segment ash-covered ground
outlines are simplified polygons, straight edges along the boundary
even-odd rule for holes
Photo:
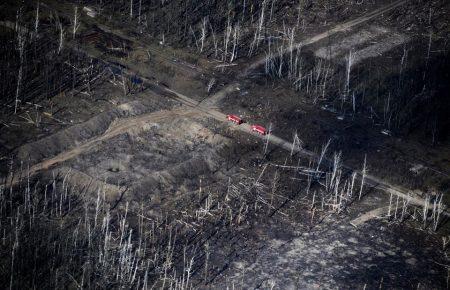
[[[1,241],[0,284],[11,289],[111,288],[148,289],[448,289],[450,263],[448,259],[450,173],[448,79],[448,4],[444,1],[283,1],[277,0],[192,3],[188,1],[45,1],[18,3],[10,0],[0,4],[0,87],[2,104],[0,122],[0,227]],[[243,125],[228,121],[227,114],[235,114],[244,120]],[[252,131],[253,123],[266,127],[265,136]]]

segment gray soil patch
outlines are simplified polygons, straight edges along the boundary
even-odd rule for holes
[[[333,38],[332,43],[328,43],[315,51],[315,56],[321,58],[330,60],[335,59],[343,63],[348,62],[349,53],[352,52],[352,66],[363,61],[368,58],[378,57],[386,52],[391,50],[400,45],[405,43],[409,40],[408,36],[399,33],[387,28],[378,26],[370,26],[360,30],[348,36]]]
[[[158,206],[162,200],[173,194],[180,194],[198,189],[199,180],[204,176],[209,176],[206,182],[210,183],[215,181],[214,172],[220,171],[222,160],[220,152],[229,141],[224,137],[215,134],[199,123],[185,117],[175,117],[159,122],[151,122],[102,142],[90,150],[81,155],[70,163],[73,168],[86,173],[110,184],[128,188],[126,197],[137,202],[141,200],[152,200],[153,206]]]
[[[430,238],[425,234],[415,233],[404,226],[387,226],[382,222],[374,222],[360,229],[356,229],[349,225],[347,219],[337,220],[331,218],[309,231],[301,227],[295,228],[283,222],[273,220],[259,225],[261,235],[258,244],[252,248],[259,248],[260,252],[254,256],[252,250],[248,248],[231,266],[227,274],[222,277],[223,287],[237,287],[241,289],[270,289],[272,285],[276,289],[326,289],[347,288],[350,284],[352,289],[361,289],[365,287],[372,290],[379,287],[388,288],[416,288],[419,284],[420,289],[436,289],[445,286],[445,268],[435,263],[443,259],[428,243]],[[285,236],[294,236],[287,240],[274,236],[275,228],[285,232]],[[412,238],[407,241],[398,237],[407,234]]]

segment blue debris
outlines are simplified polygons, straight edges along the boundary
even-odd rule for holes
[[[134,84],[142,84],[143,82],[143,80],[137,76],[136,75],[131,78],[131,82]]]
[[[127,68],[119,64],[115,65],[110,64],[109,67],[111,71],[114,75],[118,75],[121,76],[122,74],[123,69],[125,69]],[[136,85],[143,84],[143,80],[141,78],[136,75],[132,76],[130,80],[131,80],[132,84],[138,84]]]

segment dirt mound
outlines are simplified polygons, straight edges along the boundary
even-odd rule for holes
[[[99,180],[94,177],[79,171],[73,168],[67,167],[61,167],[52,171],[48,171],[43,174],[43,180],[53,180],[57,175],[61,178],[65,184],[70,184],[71,188],[76,188],[80,193],[94,196],[99,194],[107,201],[113,203],[119,199],[121,195],[127,188],[122,188],[115,185],[109,184],[103,180]]]
[[[106,112],[101,113],[85,122],[72,126],[35,142],[26,144],[18,148],[15,155],[18,159],[32,163],[36,163],[45,159],[56,155],[62,152],[73,148],[89,140],[106,132],[116,120],[123,118],[140,115],[162,109],[166,109],[170,108],[167,104],[156,101],[143,100],[141,101],[134,101],[120,105],[116,108]]]
[[[195,156],[166,170],[155,172],[139,181],[132,187],[127,195],[127,200],[139,203],[143,201],[152,201],[152,206],[156,208],[161,206],[166,202],[172,201],[174,196],[180,195],[192,191],[198,190],[199,186],[199,179],[203,176],[209,176],[219,168],[220,162],[215,157],[213,152],[206,152],[206,156]],[[207,177],[211,181],[211,177]]]
[[[192,191],[197,190],[200,178],[208,175],[207,181],[212,183],[216,179],[213,175],[220,169],[223,158],[220,153],[222,148],[229,143],[227,138],[216,134],[199,123],[189,118],[175,115],[172,120],[165,119],[161,122],[153,120],[100,143],[90,150],[85,152],[72,161],[71,167],[111,184],[129,188],[126,195],[130,201],[156,200],[155,204],[159,205],[162,200],[166,197]]]

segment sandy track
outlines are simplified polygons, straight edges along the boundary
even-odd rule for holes
[[[94,148],[103,142],[130,131],[142,128],[145,124],[162,121],[166,119],[184,116],[193,116],[198,114],[192,110],[180,109],[174,109],[176,110],[164,111],[160,111],[129,118],[120,119],[112,123],[105,133],[99,136],[93,138],[84,143],[69,150],[62,152],[54,157],[49,158],[30,167],[26,173],[28,176],[32,176],[41,171],[46,170],[65,161],[72,159]],[[13,174],[13,177],[6,183],[9,185],[13,185],[18,184],[21,180],[18,174]]]

